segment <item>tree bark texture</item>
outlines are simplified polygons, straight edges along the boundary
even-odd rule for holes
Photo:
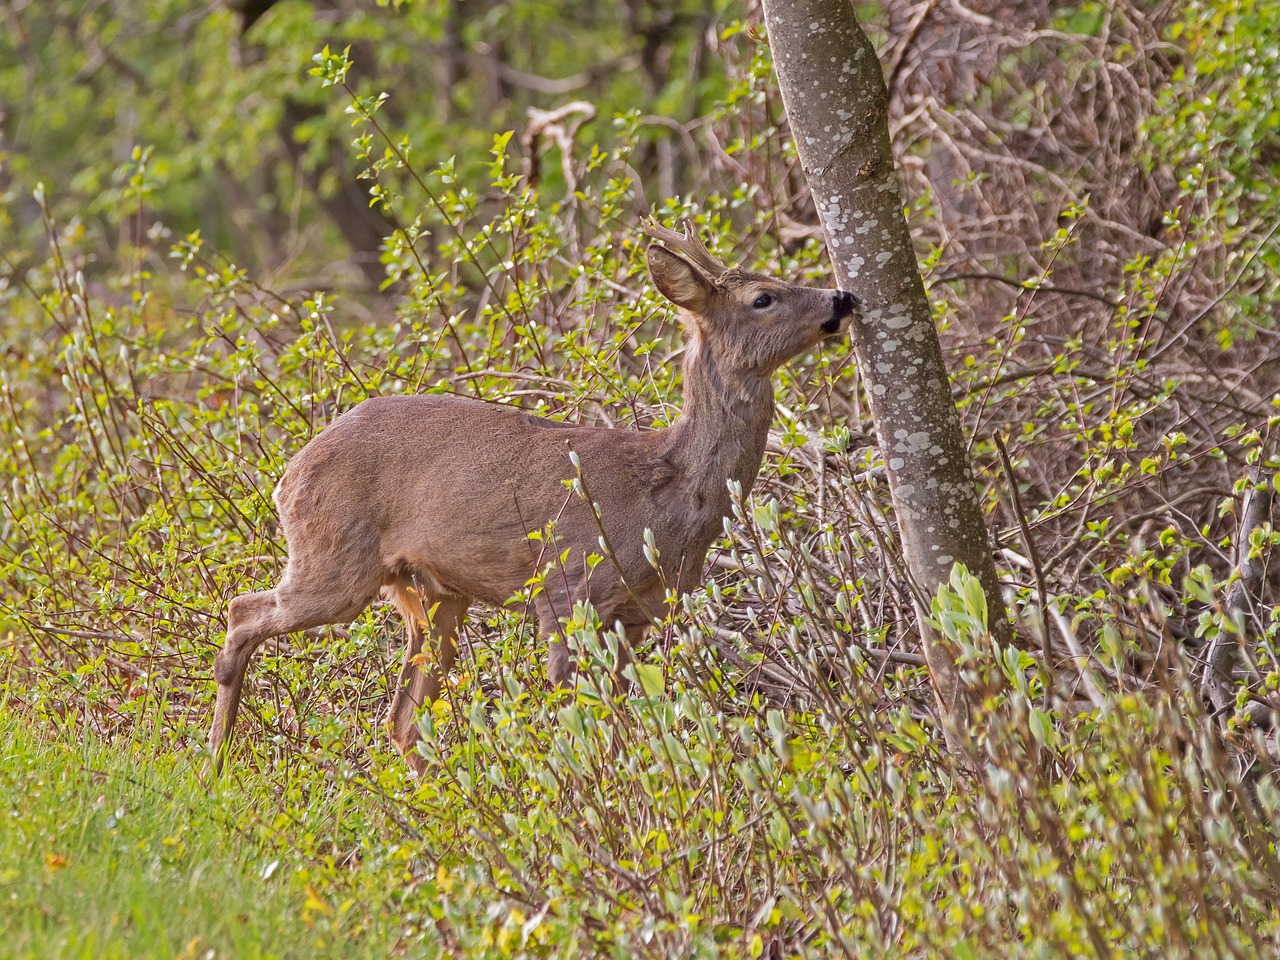
[[[930,600],[956,563],[963,563],[982,582],[987,598],[991,631],[1002,643],[1010,639],[1010,630],[970,464],[938,338],[906,222],[889,139],[887,90],[875,51],[857,21],[849,0],[764,0],[764,12],[775,68],[794,140],[824,229],[840,287],[856,294],[864,302],[862,319],[855,318],[851,335],[880,440],[933,687],[952,745],[958,745],[953,732],[965,730],[968,708],[956,666],[957,650],[924,622]]]

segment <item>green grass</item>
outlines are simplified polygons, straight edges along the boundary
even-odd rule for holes
[[[141,742],[104,744],[94,739],[38,733],[16,716],[0,720],[0,956],[43,958],[258,958],[386,956],[396,936],[369,922],[356,903],[331,903],[315,875],[326,867],[325,809],[324,784],[289,782],[282,793],[251,778],[210,792],[201,782],[190,755],[172,755]],[[305,794],[309,787],[318,801],[291,814],[278,813],[279,797]]]

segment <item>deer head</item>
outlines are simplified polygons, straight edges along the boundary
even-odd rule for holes
[[[646,228],[647,235],[665,245],[651,244],[645,254],[651,277],[660,292],[685,312],[689,351],[713,359],[720,371],[767,378],[775,369],[793,357],[816,345],[821,339],[843,333],[859,302],[853,294],[798,286],[726,265],[717,260],[700,240],[691,221],[686,221],[684,235],[651,222]]]

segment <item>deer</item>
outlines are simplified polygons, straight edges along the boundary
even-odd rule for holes
[[[760,470],[774,413],[773,374],[782,364],[845,332],[861,303],[851,292],[794,285],[724,264],[712,255],[687,219],[682,233],[651,221],[645,225],[647,270],[655,288],[683,315],[683,413],[666,429],[635,429],[574,425],[537,416],[514,407],[450,395],[388,395],[365,399],[320,431],[290,460],[273,494],[288,550],[285,568],[275,588],[236,596],[229,603],[226,638],[214,664],[217,695],[209,743],[213,775],[221,772],[251,656],[265,639],[353,620],[380,594],[391,601],[406,626],[404,657],[385,722],[394,745],[416,775],[423,772],[416,712],[437,699],[456,657],[460,625],[473,602],[501,605],[522,592],[552,559],[557,567],[531,599],[540,636],[548,643],[546,678],[552,689],[567,685],[574,668],[562,631],[576,601],[590,601],[603,624],[615,628],[632,650],[674,597],[700,586],[705,558],[732,510],[734,486],[746,498]]]

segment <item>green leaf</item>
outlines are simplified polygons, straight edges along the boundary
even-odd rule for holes
[[[660,697],[664,690],[664,678],[661,666],[654,664],[642,664],[638,663],[633,665],[633,670],[636,680],[640,685],[645,696],[652,698]]]

